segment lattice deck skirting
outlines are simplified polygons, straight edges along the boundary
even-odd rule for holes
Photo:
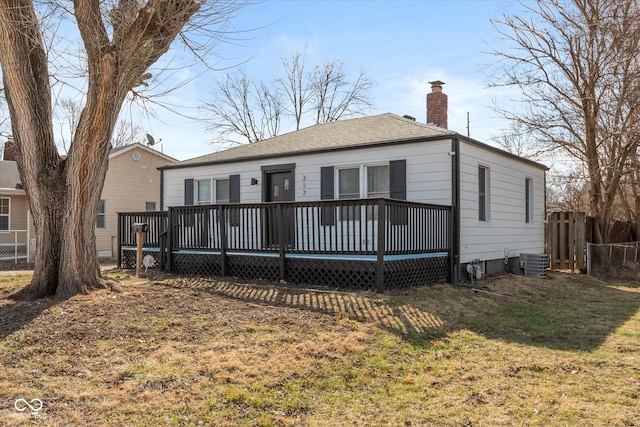
[[[376,291],[376,256],[358,255],[295,254],[286,254],[286,281],[291,284],[317,286],[342,289],[350,289]],[[448,252],[386,256],[384,262],[384,281],[385,289],[397,289],[446,282],[448,278]],[[227,275],[248,279],[263,279],[277,282],[280,278],[280,265],[277,253],[227,253]],[[219,252],[176,251],[172,253],[173,260],[172,269],[174,273],[206,276],[216,276],[222,274],[221,256]],[[136,257],[135,248],[126,247],[122,252],[122,268],[135,268]],[[158,266],[160,252],[157,248],[144,248],[143,255],[151,254],[155,259]]]

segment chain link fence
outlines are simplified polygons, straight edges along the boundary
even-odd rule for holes
[[[587,261],[587,274],[598,276],[604,276],[625,279],[640,280],[640,241],[608,244],[600,244],[586,243]]]
[[[15,263],[26,260],[26,262],[30,262],[31,248],[31,244],[28,230],[12,230],[8,231],[0,231],[0,261],[12,261]]]

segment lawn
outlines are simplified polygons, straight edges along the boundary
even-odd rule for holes
[[[294,289],[266,284],[162,276],[151,282],[115,270],[107,275],[122,282],[123,292],[100,291],[63,301],[17,302],[4,298],[28,282],[29,275],[0,275],[0,425],[183,426],[287,426],[470,426],[529,425],[640,426],[640,286],[636,283],[605,282],[584,276],[553,272],[548,280],[505,275],[482,282],[490,291],[442,285],[382,295]]]

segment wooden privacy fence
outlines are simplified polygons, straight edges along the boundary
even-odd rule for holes
[[[552,269],[563,269],[580,270],[585,268],[585,240],[586,214],[583,212],[552,212],[547,215],[546,234],[546,250],[549,257],[549,267]]]

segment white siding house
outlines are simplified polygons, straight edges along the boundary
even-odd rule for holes
[[[496,273],[506,268],[517,269],[519,253],[544,252],[545,178],[546,166],[515,156],[441,127],[387,113],[379,115],[321,124],[266,140],[191,159],[162,166],[162,207],[235,202],[258,203],[273,201],[317,201],[323,199],[382,197],[450,206],[454,207],[454,247],[452,251],[459,275],[466,275],[464,264],[477,260],[487,273]]]

